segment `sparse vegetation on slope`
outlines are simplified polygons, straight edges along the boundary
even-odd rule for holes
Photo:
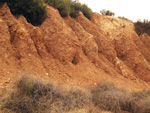
[[[83,108],[87,106],[91,103],[91,96],[89,92],[84,90],[78,89],[80,88],[73,87],[69,90],[61,89],[57,87],[58,86],[53,83],[45,83],[36,79],[32,78],[28,75],[29,76],[24,75],[17,84],[17,88],[15,92],[12,94],[10,98],[4,106],[4,108],[6,108],[18,113],[36,113],[34,112],[41,113],[39,112],[46,113],[61,113],[75,110]]]
[[[114,16],[115,14],[115,13],[109,10],[102,9],[100,12],[102,14],[110,16]]]
[[[99,107],[99,112],[104,111],[110,111],[114,113],[119,113],[122,111],[126,111],[134,113],[149,113],[150,109],[150,91],[145,91],[133,93],[129,91],[122,88],[117,88],[111,83],[105,82],[101,82],[94,90],[90,91],[84,89],[73,87],[69,87],[68,85],[68,89],[63,88],[53,83],[43,83],[45,82],[40,80],[40,81],[36,78],[32,78],[28,75],[29,76],[23,76],[17,84],[16,91],[13,92],[10,97],[7,101],[2,107],[2,109],[6,109],[12,111],[12,112],[31,113],[39,112],[46,113],[64,113],[74,111],[71,113],[77,113],[78,110],[83,109],[87,109],[86,112],[87,113],[95,112],[95,108]]]
[[[133,20],[130,20],[127,18],[123,16],[118,16],[118,18],[125,20],[133,22],[131,21]]]
[[[126,104],[128,104],[127,102],[129,98],[129,94],[128,96],[127,93],[125,90],[116,88],[113,84],[109,83],[100,83],[95,90],[92,91],[93,97],[92,99],[94,104],[99,107],[103,110],[107,111],[111,111],[115,113],[119,113],[122,111],[120,110],[124,110],[128,109],[125,107],[129,105]]]
[[[137,92],[132,94],[132,98],[130,98],[129,103],[130,101],[130,106],[131,108],[127,111],[134,113],[149,113],[150,109],[150,103],[149,105],[150,101],[150,91],[140,91],[142,92]]]
[[[133,113],[149,113],[150,109],[150,105],[147,103],[150,103],[150,91],[144,91],[133,93],[124,89],[120,88],[116,88],[113,84],[109,83],[102,82],[104,83],[100,83],[95,90],[92,91],[92,99],[94,104],[99,107],[103,110],[107,111],[111,111],[115,113],[120,113],[122,111],[127,111]]]
[[[85,4],[82,4],[76,0],[72,1],[74,0],[45,0],[46,3],[51,6],[57,9],[58,9],[59,12],[62,17],[65,17],[71,15],[69,16],[76,18],[80,11],[84,14],[85,18],[86,16],[89,20],[90,19],[92,10]]]

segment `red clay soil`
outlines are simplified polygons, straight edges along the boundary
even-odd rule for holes
[[[149,88],[150,86],[148,82],[150,82],[150,66],[149,64],[150,58],[149,54],[150,46],[146,41],[150,41],[148,35],[143,35],[140,37],[135,33],[133,23],[131,22],[112,17],[100,15],[95,13],[94,12],[92,16],[91,21],[84,17],[81,12],[75,20],[70,17],[62,18],[57,10],[49,6],[47,8],[47,17],[42,25],[36,27],[28,23],[24,17],[15,18],[11,13],[9,9],[5,3],[2,8],[0,8],[0,65],[0,86],[7,82],[8,84],[14,81],[18,78],[24,73],[27,73],[42,77],[43,78],[54,80],[60,83],[64,83],[68,84],[77,85],[83,87],[91,88],[101,81],[107,81],[112,82],[119,86],[127,87],[133,90],[139,90],[145,88]]]
[[[150,81],[150,73],[149,75],[150,67],[149,63],[150,55],[150,51],[148,51],[148,49],[140,39],[136,33],[134,29],[134,27],[133,23],[129,21],[111,17],[103,15],[101,16],[95,13],[93,13],[91,21],[98,26],[104,26],[98,28],[105,30],[106,33],[110,33],[111,35],[111,37],[114,37],[112,42],[114,42],[114,47],[117,54],[117,56],[120,60],[124,62],[124,63],[128,68],[134,72],[134,76],[138,76],[141,79],[148,82]],[[109,22],[106,22],[106,20],[108,21],[109,19]],[[107,38],[109,40],[113,39],[111,38],[111,39]]]

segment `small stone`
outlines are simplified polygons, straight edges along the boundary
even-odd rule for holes
[[[116,61],[116,65],[120,64],[120,61]]]
[[[9,77],[6,82],[5,80],[5,83],[9,83],[11,79]]]

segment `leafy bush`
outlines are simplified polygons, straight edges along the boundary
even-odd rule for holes
[[[84,15],[86,17],[89,19],[91,18],[91,14],[92,10],[85,4],[84,3],[81,7],[81,11]]]
[[[70,8],[71,6],[70,11],[70,16],[74,18],[76,18],[81,10],[81,8],[82,4],[76,1],[71,1]]]
[[[84,14],[83,15],[89,19],[91,18],[91,15],[92,11],[86,4],[82,4],[80,3],[76,0],[74,1],[69,2],[72,3],[70,5],[71,9],[70,7],[71,11],[70,12],[70,16],[75,18],[76,17],[77,17],[80,11]]]
[[[46,3],[51,6],[57,9],[58,9],[59,12],[62,17],[68,16],[70,12],[70,0],[45,0],[45,4]]]
[[[102,14],[110,16],[114,16],[115,14],[115,13],[109,10],[102,9],[100,12]]]
[[[16,15],[16,16],[21,14],[25,16],[28,22],[34,25],[40,25],[42,23],[46,16],[46,4],[45,6],[43,0],[2,0],[1,2],[5,1],[5,3],[6,1],[8,5],[12,13],[12,14]]]
[[[150,21],[145,19],[142,21],[138,20],[138,21],[134,23],[136,33],[139,35],[144,34],[142,33],[147,33],[150,37]]]

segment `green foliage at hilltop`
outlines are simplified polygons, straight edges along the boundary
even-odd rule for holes
[[[100,12],[102,14],[110,16],[114,16],[115,14],[115,13],[109,10],[102,9]]]
[[[81,10],[81,8],[82,4],[76,1],[72,1],[70,5],[71,9],[70,7],[70,15],[71,17],[76,18]]]
[[[38,25],[42,24],[42,23],[46,17],[46,12],[47,12],[46,7],[47,6],[43,4],[46,3],[51,6],[57,9],[62,17],[70,16],[76,18],[80,11],[84,14],[85,18],[86,16],[89,20],[90,19],[92,10],[85,4],[81,4],[78,0],[1,0],[0,2],[0,6],[1,6],[6,2],[9,7],[11,11],[15,16],[22,15],[26,18],[28,22],[34,25]]]
[[[43,0],[4,0],[0,1],[0,3],[8,2],[7,3],[12,13],[13,14],[17,16],[17,15],[21,15],[20,14],[25,16],[28,22],[34,25],[40,25],[42,23],[46,16],[46,4],[45,6]]]
[[[92,10],[85,4],[81,4],[78,0],[45,0],[46,3],[51,6],[57,9],[58,9],[59,12],[62,17],[70,16],[76,18],[80,11],[84,14],[85,18],[86,16],[89,20],[90,19]]]
[[[58,9],[59,12],[62,17],[68,16],[70,11],[70,0],[45,0],[46,3],[51,6],[57,9]]]
[[[147,33],[150,37],[150,21],[145,19],[143,21],[139,20],[138,21],[134,23],[135,28],[135,32],[136,31],[138,35],[140,35],[144,33]]]
[[[13,14],[17,16],[20,15],[24,15],[28,22],[34,25],[38,25],[42,24],[42,23],[46,17],[46,5],[43,4],[46,3],[51,6],[57,9],[62,17],[70,16],[74,18],[76,18],[78,15],[80,11],[84,14],[84,16],[90,19],[92,10],[85,4],[81,4],[78,0],[0,0],[0,8],[6,1],[12,13]],[[147,33],[150,37],[150,21],[146,20],[142,21],[138,21],[134,23],[135,27],[135,29],[138,35],[140,35],[144,33]],[[103,9],[103,10],[100,11],[101,13],[106,15],[113,16],[115,15],[112,11]],[[123,17],[118,17],[127,20],[128,20],[127,18]]]
[[[71,3],[70,8],[71,6],[70,16],[75,18],[75,16],[76,18],[80,11],[84,14],[85,18],[86,16],[89,20],[90,19],[92,11],[86,4],[82,4],[80,3],[76,0],[75,1],[71,1]]]
[[[81,11],[84,15],[86,17],[89,19],[90,19],[92,10],[85,4],[84,3],[81,7]]]

